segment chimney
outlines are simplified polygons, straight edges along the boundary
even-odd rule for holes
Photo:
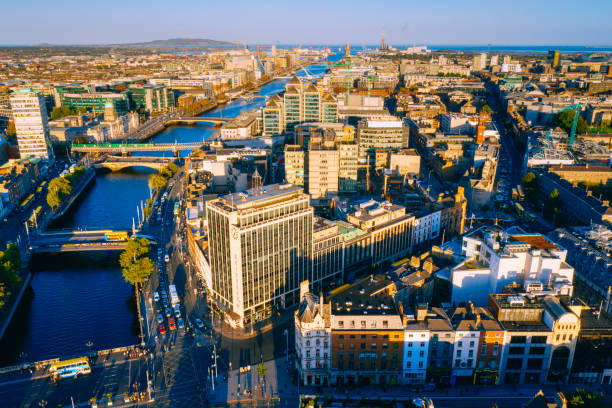
[[[478,328],[481,324],[481,318],[480,313],[477,313],[476,316],[476,328]]]
[[[414,268],[419,268],[420,266],[420,260],[418,257],[414,256],[412,256],[410,262],[410,266]]]
[[[467,309],[468,313],[472,315],[475,315],[475,311],[473,303],[470,299],[468,302]]]
[[[428,309],[428,304],[426,303],[422,303],[417,305],[417,314],[416,319],[419,323],[420,322],[424,321],[427,315]]]
[[[324,299],[323,293],[321,290],[320,295],[320,312],[323,313]]]
[[[307,293],[308,294],[310,292],[309,287],[309,280],[305,280],[300,283],[300,302],[303,300]]]

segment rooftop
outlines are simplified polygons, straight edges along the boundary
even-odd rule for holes
[[[335,315],[390,315],[397,314],[393,297],[391,296],[390,292],[395,286],[394,282],[382,275],[372,275],[361,280],[353,284],[334,292],[330,299],[332,306],[332,313]]]

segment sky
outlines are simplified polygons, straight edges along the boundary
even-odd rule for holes
[[[0,26],[0,44],[36,45],[41,43],[62,44],[105,44],[139,42],[172,38],[206,38],[231,42],[277,44],[343,44],[368,45],[380,43],[381,33],[385,28],[387,42],[396,45],[567,45],[612,46],[612,0],[590,0],[584,3],[564,0],[516,0],[512,1],[434,0],[312,0],[302,1],[280,0],[225,0],[212,2],[208,0],[110,0],[91,2],[80,0],[22,0],[5,2],[0,8],[4,17]]]

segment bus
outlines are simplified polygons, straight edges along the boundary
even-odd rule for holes
[[[180,206],[179,202],[177,200],[174,204],[174,208],[173,212],[174,216],[177,216],[179,214]]]
[[[20,210],[23,211],[27,209],[32,203],[34,199],[34,194],[30,194],[21,204],[20,206]]]
[[[85,357],[81,357],[77,358],[67,360],[55,362],[50,365],[49,371],[54,379],[61,378],[66,378],[75,377],[80,374],[87,374],[91,373],[91,368],[88,359]]]
[[[394,267],[398,267],[404,264],[410,260],[407,258],[403,258],[405,259],[402,259],[393,263],[392,266]]]
[[[38,226],[37,225],[38,221],[42,212],[42,206],[38,206],[32,213],[29,218],[28,220],[28,224],[32,227]]]
[[[512,188],[512,200],[514,200],[514,201],[518,199],[518,192],[516,188]]]
[[[104,235],[104,239],[107,241],[127,241],[128,239],[128,233],[125,231],[112,231],[110,232],[106,232]]]

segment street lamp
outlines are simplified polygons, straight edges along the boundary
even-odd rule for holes
[[[288,362],[288,333],[287,329],[284,329],[284,334],[286,338],[286,362]]]

